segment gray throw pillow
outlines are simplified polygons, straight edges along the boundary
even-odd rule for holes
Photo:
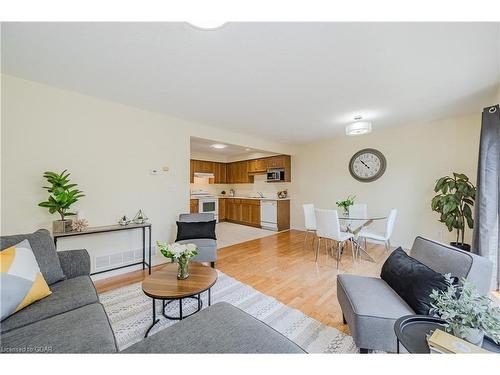
[[[39,266],[40,270],[48,285],[66,279],[59,260],[54,243],[49,231],[45,229],[41,229],[31,234],[23,234],[0,237],[0,249],[2,250],[6,248],[17,244],[27,239],[29,242]]]

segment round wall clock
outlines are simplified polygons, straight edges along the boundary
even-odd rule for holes
[[[349,170],[352,176],[359,181],[364,182],[371,182],[376,180],[384,174],[386,167],[386,160],[383,154],[379,150],[368,148],[359,151],[353,155],[349,163]]]

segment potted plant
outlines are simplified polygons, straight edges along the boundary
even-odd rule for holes
[[[442,291],[433,290],[430,296],[434,300],[431,304],[431,314],[435,313],[441,317],[446,322],[445,327],[446,331],[469,342],[476,345],[481,346],[485,334],[498,344],[500,341],[500,308],[495,306],[491,299],[478,293],[474,285],[465,278],[462,278],[458,283],[454,283],[450,274],[446,274],[445,278],[448,285],[446,290]]]
[[[470,251],[470,245],[465,243],[464,244],[465,224],[472,229],[474,224],[472,208],[475,200],[476,189],[467,176],[463,174],[454,172],[452,177],[448,176],[442,177],[437,180],[434,190],[438,194],[432,199],[431,206],[432,210],[440,214],[440,222],[444,223],[450,232],[456,229],[456,242],[450,242],[452,246],[459,248],[463,250]]]
[[[53,222],[53,232],[64,232],[71,231],[72,221],[65,218],[68,216],[73,216],[76,214],[69,211],[70,207],[82,197],[84,196],[83,192],[76,188],[77,184],[71,184],[69,178],[70,174],[65,170],[59,174],[49,171],[45,172],[43,175],[47,180],[51,186],[43,186],[49,193],[48,200],[40,203],[38,205],[49,209],[49,213],[54,214],[55,212],[59,213],[61,219]]]
[[[350,195],[344,200],[340,200],[336,202],[336,204],[338,207],[343,209],[345,215],[348,215],[349,211],[349,207],[353,205],[356,197],[355,195]]]
[[[157,241],[157,246],[163,256],[164,256],[172,261],[176,261],[178,264],[178,268],[177,279],[181,280],[189,278],[189,273],[188,264],[190,259],[198,254],[197,250],[197,246],[194,244],[181,244],[177,243],[169,244],[163,244]]]

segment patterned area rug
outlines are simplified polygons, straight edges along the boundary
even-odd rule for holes
[[[222,301],[228,302],[269,325],[310,353],[356,353],[357,349],[351,336],[346,335],[334,328],[323,324],[296,310],[281,303],[274,298],[266,295],[218,271],[219,275],[218,281],[212,288],[212,304]],[[152,300],[142,292],[141,283],[138,283],[98,295],[108,314],[120,351],[143,339],[145,333],[152,321]],[[161,302],[157,301],[157,315],[160,321],[149,334],[151,335],[177,322],[164,318],[161,314]],[[195,300],[185,299],[183,305],[185,314],[195,310],[197,304]],[[178,315],[178,304],[174,302],[167,306],[166,313],[174,316]],[[204,306],[208,305],[206,292],[202,294]]]

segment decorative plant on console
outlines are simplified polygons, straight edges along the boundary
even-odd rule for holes
[[[80,199],[80,198],[85,196],[82,191],[77,189],[77,184],[71,184],[69,178],[70,174],[65,170],[59,174],[51,171],[46,171],[43,175],[52,186],[43,186],[49,193],[48,200],[40,203],[38,205],[49,209],[49,213],[53,214],[57,212],[60,215],[61,219],[53,222],[53,232],[64,232],[71,231],[72,225],[72,220],[65,219],[68,216],[73,216],[77,214],[69,211],[70,207]]]
[[[177,243],[169,244],[163,244],[157,241],[157,246],[163,256],[177,262],[178,264],[178,270],[177,279],[181,280],[185,279],[189,277],[189,271],[188,266],[189,260],[198,254],[197,247],[195,244],[181,244]]]
[[[445,329],[456,336],[464,339],[476,345],[481,346],[485,334],[498,344],[500,341],[500,308],[495,306],[492,300],[486,296],[480,295],[473,284],[463,277],[458,284],[453,282],[452,275],[448,274],[444,276],[449,287],[444,291],[433,290],[430,296],[434,301],[432,304],[431,314],[436,314],[446,321]]]
[[[338,207],[343,209],[345,215],[348,215],[350,206],[354,205],[354,201],[356,197],[355,195],[350,195],[344,200],[340,200],[336,202],[336,204]]]
[[[472,229],[474,224],[472,208],[475,200],[476,189],[467,176],[463,174],[454,172],[453,177],[447,176],[441,178],[437,180],[434,190],[438,194],[432,199],[431,206],[432,210],[440,214],[440,222],[444,223],[451,233],[456,228],[456,242],[451,242],[452,246],[459,248],[463,250],[470,251],[470,245],[464,243],[465,223]]]

